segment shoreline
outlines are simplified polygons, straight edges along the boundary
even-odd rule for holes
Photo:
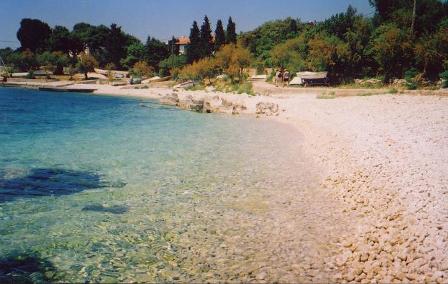
[[[234,95],[212,92],[196,91],[176,92],[168,88],[131,89],[103,86],[92,94],[101,95],[155,99],[163,103],[176,104],[181,108],[190,109],[197,99],[211,103],[210,112],[223,112],[234,113],[234,106],[240,106],[237,113],[261,116],[291,125],[304,136],[303,151],[322,171],[321,188],[331,192],[335,199],[343,204],[345,213],[357,216],[352,221],[357,230],[335,240],[340,253],[325,262],[331,270],[339,272],[338,281],[379,282],[446,282],[448,278],[448,221],[448,98],[435,96],[389,95],[378,95],[366,97],[346,97],[329,100],[318,99],[312,94],[261,96]],[[268,110],[260,111],[258,107],[259,103],[277,105],[277,111]],[[177,102],[172,101],[175,92]]]

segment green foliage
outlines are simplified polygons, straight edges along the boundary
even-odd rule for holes
[[[233,22],[232,17],[229,17],[226,30],[226,44],[235,44],[237,43],[236,24]]]
[[[416,62],[420,70],[422,70],[425,76],[426,77],[432,80],[436,80],[439,74],[444,70],[443,61],[448,59],[448,28],[441,27],[437,32],[423,36],[419,39],[415,47],[415,54]]]
[[[192,28],[190,29],[190,33],[189,40],[190,38],[190,43],[187,49],[187,53],[188,63],[192,63],[200,59],[201,57],[201,50],[200,52],[201,46],[200,31],[199,29],[196,21],[194,21],[193,24]]]
[[[87,81],[88,77],[87,73],[89,72],[93,72],[95,67],[99,66],[98,65],[98,63],[96,59],[91,55],[84,53],[82,53],[78,61],[77,66],[76,66],[79,72],[84,74]]]
[[[440,74],[440,78],[441,78],[443,82],[442,85],[443,88],[448,88],[448,70],[444,71],[444,72]]]
[[[232,82],[238,81],[241,82],[245,79],[244,69],[250,66],[253,60],[252,56],[248,50],[243,47],[237,45],[229,44],[222,47],[215,55],[216,60],[216,64],[221,72],[229,77]]]
[[[9,64],[11,64],[13,67],[19,71],[22,71],[26,72],[30,71],[34,69],[37,69],[38,65],[35,54],[29,50],[26,50],[22,52],[15,52],[9,55],[7,60]]]
[[[154,68],[153,68],[150,66],[144,61],[140,61],[136,62],[131,70],[131,75],[138,77],[149,77],[153,75],[154,73]]]
[[[48,72],[54,73],[56,75],[62,75],[63,73],[63,68],[69,64],[70,60],[67,55],[59,51],[55,52],[51,52],[47,51],[43,53],[38,55],[37,56],[37,62]]]
[[[165,59],[170,55],[169,46],[163,42],[154,38],[152,38],[148,37],[145,47],[146,50],[145,59],[150,66],[156,70],[158,70],[160,62]]]
[[[203,58],[211,55],[213,51],[213,39],[211,33],[211,29],[209,20],[207,16],[204,16],[204,21],[201,27],[200,32],[200,57]]]
[[[409,37],[410,35],[393,24],[387,24],[379,27],[375,32],[372,42],[371,49],[371,53],[376,61],[385,77],[385,83],[390,82],[391,79],[396,78],[402,78],[404,71],[410,67],[413,55],[412,43]]]
[[[179,69],[187,64],[187,57],[184,55],[172,55],[166,59],[162,60],[159,64],[159,74],[162,76],[173,75],[172,71],[175,69]]]
[[[254,95],[253,86],[251,82],[247,82],[247,81],[239,83],[233,82],[229,80],[225,79],[218,79],[214,84],[215,89],[220,92],[231,93],[243,94]]]
[[[271,61],[274,66],[289,70],[289,71],[294,73],[299,71],[306,70],[306,61],[307,55],[306,44],[303,37],[298,37],[287,41],[274,47],[270,53],[271,57]]]
[[[132,69],[133,66],[139,61],[143,60],[145,57],[145,51],[146,53],[145,47],[141,42],[137,42],[132,44],[127,47],[127,54],[126,58],[121,59],[120,62],[123,67],[128,69]]]
[[[49,50],[54,51],[58,51],[62,52],[68,55],[72,47],[70,46],[73,44],[71,34],[69,30],[65,27],[61,26],[55,26],[52,30],[51,36],[50,36],[48,44],[49,44]]]
[[[318,99],[335,99],[336,97],[336,95],[334,91],[330,91],[332,92],[326,93],[321,94],[316,97]]]
[[[129,43],[130,38],[125,35],[122,31],[120,27],[115,24],[112,24],[108,33],[108,35],[104,43],[105,51],[105,59],[107,62],[111,62],[115,64],[118,68],[122,68],[121,60],[126,57],[127,47]]]
[[[418,74],[418,70],[414,68],[411,68],[405,72],[406,88],[410,90],[414,90],[418,87],[416,78]]]
[[[182,68],[179,74],[180,79],[198,80],[200,81],[213,78],[220,74],[224,74],[229,78],[232,83],[237,82],[243,82],[245,78],[244,68],[246,68],[250,66],[252,62],[252,56],[248,50],[240,46],[231,44],[223,46],[213,57],[207,57],[194,62],[193,63]]]
[[[22,19],[19,30],[17,32],[17,37],[21,44],[22,50],[28,49],[33,52],[44,50],[47,48],[49,38],[51,34],[51,30],[48,24],[36,19]]]
[[[288,39],[295,37],[298,33],[301,27],[300,22],[291,18],[288,18],[284,20],[268,21],[253,31],[241,34],[239,39],[242,45],[250,50],[253,55],[258,59],[264,62],[269,66],[271,65],[270,58],[270,50],[276,45],[284,42]]]
[[[215,31],[215,37],[214,50],[216,51],[220,49],[220,47],[226,43],[226,35],[224,30],[222,21],[218,19]]]
[[[393,23],[405,30],[410,30],[412,23],[412,17],[414,1],[406,0],[368,0],[376,10],[375,21],[378,25],[382,23]],[[437,29],[439,25],[448,16],[448,5],[446,1],[434,0],[417,0],[415,25],[414,30],[414,35],[421,36],[425,34],[432,33]]]

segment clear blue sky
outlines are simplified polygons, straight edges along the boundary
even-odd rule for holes
[[[117,23],[127,32],[143,40],[150,35],[165,41],[173,36],[188,35],[193,20],[197,20],[200,24],[204,15],[208,15],[213,25],[220,17],[226,25],[228,16],[232,16],[237,25],[237,31],[248,31],[268,20],[278,19],[288,17],[299,18],[304,21],[322,20],[333,14],[344,11],[350,4],[366,15],[371,14],[372,10],[367,0],[0,0],[0,47],[9,46],[18,47],[16,36],[21,18],[37,18],[47,22],[50,26],[63,25],[71,29],[77,22],[87,22],[95,25]]]

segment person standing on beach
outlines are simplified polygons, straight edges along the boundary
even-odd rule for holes
[[[286,70],[284,71],[283,80],[283,88],[285,85],[285,81],[286,83],[286,85],[289,86],[290,74],[288,70]]]
[[[275,83],[277,88],[279,85],[280,82],[281,84],[283,76],[281,71],[279,70],[278,69],[275,75]]]

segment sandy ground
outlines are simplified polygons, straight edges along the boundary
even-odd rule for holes
[[[431,96],[383,95],[364,97],[349,97],[326,100],[307,95],[295,95],[278,102],[285,111],[279,118],[296,126],[298,130],[305,134],[307,153],[324,169],[322,185],[329,190],[337,192],[336,196],[346,204],[345,212],[355,211],[358,217],[354,220],[358,225],[358,230],[347,233],[341,241],[340,254],[333,262],[341,272],[340,279],[345,281],[412,282],[448,282],[448,97]]]
[[[331,99],[318,99],[312,90],[305,94],[291,89],[279,89],[260,82],[255,88],[261,88],[267,96],[221,95],[241,102],[246,105],[246,113],[255,113],[257,102],[270,102],[279,104],[280,114],[271,118],[294,126],[305,137],[303,146],[308,156],[321,170],[320,176],[322,188],[331,193],[331,197],[344,205],[340,212],[334,213],[350,216],[354,227],[333,241],[338,248],[338,255],[324,261],[327,268],[335,272],[335,280],[346,282],[427,282],[448,283],[448,96],[429,96],[394,94],[338,97]],[[122,95],[159,99],[174,91],[164,88],[141,89],[137,90],[98,85],[97,94]],[[213,96],[217,93],[197,92],[182,92],[196,97]]]

